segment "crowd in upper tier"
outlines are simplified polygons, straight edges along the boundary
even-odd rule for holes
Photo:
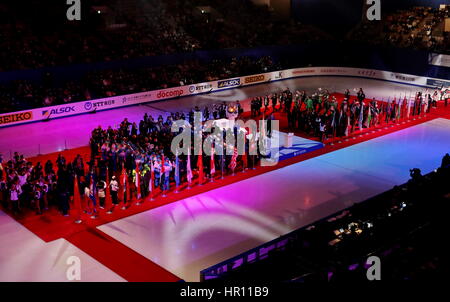
[[[55,6],[45,7],[46,21],[36,17],[32,12],[25,13],[27,8],[6,2],[0,5],[0,71],[23,69],[29,69],[78,63],[88,63],[104,61],[124,60],[140,57],[216,49],[235,48],[248,48],[269,45],[285,45],[298,44],[318,40],[332,40],[333,37],[313,26],[301,23],[292,18],[282,18],[270,7],[263,5],[256,5],[250,0],[207,1],[203,0],[171,1],[160,1],[154,0],[142,2],[129,1],[134,7],[126,9],[120,6],[120,1],[97,0],[93,3],[101,13],[93,9],[85,13],[81,21],[71,23],[61,17],[61,12],[64,8]],[[395,47],[411,47],[436,50],[448,50],[448,37],[443,31],[443,20],[449,17],[449,8],[442,10],[423,7],[417,7],[384,15],[381,22],[364,22],[349,35],[349,40],[363,40],[367,42],[379,44],[388,44]],[[42,3],[35,3],[36,8],[41,9]],[[33,8],[32,3],[37,1],[30,1],[29,10]]]
[[[205,50],[231,48],[245,48],[266,45],[286,45],[315,40],[327,35],[312,27],[289,20],[280,19],[267,6],[255,6],[250,0],[206,1],[191,0],[185,1],[160,1],[154,0],[137,2],[133,8],[123,9],[118,1],[97,1],[100,14],[86,12],[80,22],[69,22],[57,17],[58,27],[51,20],[51,15],[59,16],[64,9],[60,7],[49,7],[44,11],[50,20],[38,20],[33,14],[24,14],[24,7],[17,7],[11,4],[0,4],[0,71],[23,69],[29,69],[78,63],[89,63],[102,61],[125,60],[133,58]]]
[[[206,63],[195,60],[176,65],[171,65],[152,68],[143,68],[135,70],[104,70],[91,72],[79,81],[68,81],[58,85],[54,84],[54,80],[50,74],[40,83],[36,83],[28,81],[14,81],[0,86],[0,113],[22,110],[32,108],[56,105],[100,98],[173,87],[222,79],[283,69],[283,65],[269,57],[252,58],[248,57],[232,58],[228,59],[216,60]]]
[[[348,38],[352,40],[362,41],[377,45],[385,45],[397,47],[405,47],[442,52],[448,52],[450,48],[449,32],[444,32],[444,27],[445,19],[450,17],[450,5],[443,9],[435,9],[428,7],[415,7],[408,9],[399,11],[383,17],[380,22],[370,22],[372,21],[363,22],[350,33]]]

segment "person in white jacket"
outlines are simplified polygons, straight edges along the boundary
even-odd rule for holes
[[[112,213],[115,207],[115,206],[119,204],[118,197],[119,185],[117,181],[115,176],[113,176],[109,185],[110,185],[110,190],[112,202],[112,208],[106,213],[110,214]]]
[[[10,189],[10,193],[9,195],[12,206],[13,212],[16,213],[20,212],[19,196],[22,194],[22,189],[20,185],[18,183],[18,179],[14,181]]]

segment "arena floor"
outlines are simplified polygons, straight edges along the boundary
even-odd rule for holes
[[[440,118],[386,135],[232,184],[101,226],[97,228],[138,253],[183,279],[190,281],[197,281],[201,270],[288,232],[390,188],[407,180],[410,168],[417,167],[425,173],[437,167],[443,155],[450,150],[450,120]],[[38,144],[41,144],[41,153],[55,152],[64,148],[65,140],[69,148],[86,146],[92,127],[118,124],[125,116],[136,122],[145,113],[158,114],[173,110],[186,110],[196,105],[203,106],[216,100],[225,101],[235,101],[285,88],[315,90],[317,86],[341,93],[351,83],[364,88],[367,96],[382,99],[389,95],[412,92],[421,88],[373,80],[322,77],[291,80],[175,100],[125,108],[32,124],[0,129],[0,150],[8,160],[10,149],[29,156],[37,155]],[[4,213],[0,211],[0,281],[66,281],[66,258],[74,254],[82,259],[82,281],[126,281],[122,277],[65,239],[60,239],[46,243]]]

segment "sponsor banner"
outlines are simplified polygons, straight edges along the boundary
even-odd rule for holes
[[[121,97],[121,104],[124,105],[137,104],[147,102],[152,100],[152,95],[153,95],[152,91],[150,91],[148,92],[138,93],[129,95],[125,95]]]
[[[261,75],[248,76],[244,78],[244,83],[247,84],[255,83],[257,82],[261,82],[265,80],[265,75],[263,74],[259,74]]]
[[[12,124],[16,125],[32,121],[50,120],[56,118],[65,117],[83,113],[100,111],[125,106],[147,102],[152,100],[151,97],[152,93],[150,92],[141,93],[93,100],[71,103],[63,105],[46,107],[34,109],[26,112],[10,113],[0,115],[0,126],[8,126]]]
[[[187,94],[185,90],[186,90],[184,85],[183,87],[173,88],[160,90],[154,95],[156,95],[156,99],[166,99],[179,97],[185,94]]]
[[[241,85],[241,79],[239,78],[234,78],[232,79],[222,80],[217,82],[217,88],[220,89],[239,86]]]
[[[94,111],[107,109],[112,107],[116,107],[118,106],[114,106],[118,100],[119,102],[119,98],[111,98],[109,99],[104,99],[88,101],[84,102],[84,109],[87,111]]]
[[[0,126],[13,124],[27,122],[27,121],[31,121],[33,118],[33,112],[31,111],[24,111],[26,112],[21,112],[9,113],[1,115],[0,116]]]
[[[312,68],[303,68],[301,69],[295,69],[291,71],[292,76],[295,77],[301,76],[304,75],[312,75],[316,73],[316,69]]]
[[[60,107],[54,108],[46,108],[43,110],[41,112],[42,117],[47,118],[51,118],[49,117],[54,116],[63,115],[63,114],[75,112],[75,106],[69,105],[67,106]]]
[[[188,89],[191,94],[203,93],[212,91],[214,88],[213,82],[209,82],[211,83],[205,83],[193,85],[190,85]]]

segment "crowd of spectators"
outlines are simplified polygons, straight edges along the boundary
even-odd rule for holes
[[[382,17],[380,22],[364,21],[350,33],[348,38],[352,40],[362,41],[376,45],[382,45],[405,48],[411,48],[435,51],[438,52],[447,52],[450,48],[450,41],[448,33],[444,32],[444,25],[445,19],[450,17],[450,5],[443,9],[436,9],[428,7],[414,7],[406,10],[402,10]]]
[[[145,56],[191,51],[198,48],[196,40],[186,34],[184,30],[164,8],[160,1],[152,1],[152,5],[147,5],[151,9],[143,22],[135,22],[136,16],[123,14],[117,17],[119,23],[109,27],[104,24],[90,23],[86,25],[75,22],[70,23],[62,21],[57,28],[37,28],[33,26],[39,16],[21,15],[20,11],[15,12],[7,5],[0,6],[0,15],[5,17],[0,24],[0,46],[3,50],[0,54],[0,71],[23,69],[29,69],[77,63],[87,63],[126,59]],[[51,14],[52,7],[48,7],[46,13]],[[25,17],[33,18],[33,20],[25,19]],[[15,16],[11,21],[11,14]],[[87,19],[88,15],[82,17]]]
[[[0,17],[4,17],[0,23],[0,71],[37,68],[78,63],[87,63],[127,59],[139,57],[189,52],[201,49],[203,50],[260,46],[265,45],[283,45],[314,40],[325,35],[313,27],[278,18],[267,6],[256,6],[250,1],[200,1],[196,0],[182,1],[154,1],[138,2],[135,12],[119,12],[115,5],[116,1],[104,2],[103,7],[107,7],[114,16],[115,23],[111,24],[92,22],[85,26],[74,23],[62,22],[59,27],[43,28],[36,28],[30,20],[25,19],[20,10],[16,11],[6,4],[0,5]],[[50,14],[52,6],[45,11]],[[29,19],[34,17],[26,15]]]
[[[197,60],[193,61],[187,61],[181,64],[149,68],[93,71],[89,73],[82,79],[68,81],[63,84],[55,85],[50,73],[39,83],[27,81],[14,81],[7,84],[0,85],[0,113],[15,111],[39,107],[63,104],[67,103],[146,91],[167,88],[227,78],[284,69],[282,65],[269,57],[252,58],[248,57],[235,57],[230,59],[214,60],[207,63],[203,63]]]

